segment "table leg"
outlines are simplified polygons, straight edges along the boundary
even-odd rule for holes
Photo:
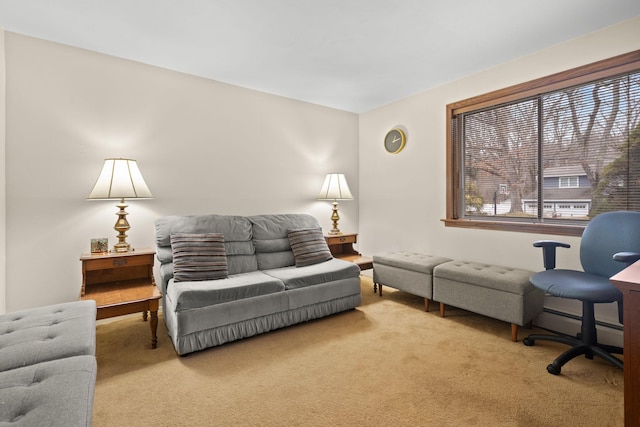
[[[143,310],[142,313],[142,317],[143,321],[145,321],[146,322],[148,318],[147,310]]]
[[[150,311],[151,314],[150,319],[150,324],[152,339],[152,347],[153,349],[157,348],[157,331],[158,319],[157,310],[155,311]]]

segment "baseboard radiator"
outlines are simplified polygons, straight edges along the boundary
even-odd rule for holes
[[[574,314],[564,312],[548,308],[544,308],[543,313],[538,316],[534,321],[534,326],[553,332],[573,336],[580,332],[581,322],[581,317]],[[596,325],[598,337],[598,342],[605,344],[623,347],[623,327],[619,325],[601,321],[596,319]]]

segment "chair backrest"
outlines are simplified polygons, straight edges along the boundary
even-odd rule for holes
[[[580,248],[580,261],[585,272],[605,277],[611,277],[626,267],[625,263],[614,261],[612,258],[615,253],[622,252],[640,252],[640,212],[618,211],[602,213],[593,218],[583,232]]]

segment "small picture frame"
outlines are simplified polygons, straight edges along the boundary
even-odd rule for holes
[[[104,254],[108,253],[108,239],[106,238],[95,238],[91,239],[91,244],[90,246],[91,250],[91,254]]]

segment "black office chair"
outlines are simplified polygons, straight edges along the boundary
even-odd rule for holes
[[[555,375],[560,374],[562,366],[575,357],[583,354],[588,359],[598,356],[619,368],[623,369],[623,362],[611,353],[622,354],[624,349],[598,343],[594,311],[594,303],[618,303],[619,322],[623,323],[622,293],[610,283],[609,278],[640,258],[640,212],[630,212],[622,211],[602,213],[593,218],[583,232],[580,247],[580,259],[583,271],[555,269],[557,247],[570,248],[568,244],[547,240],[534,242],[534,246],[543,248],[544,266],[546,270],[533,275],[530,280],[534,286],[553,296],[581,300],[583,308],[581,332],[575,337],[557,335],[531,334],[522,341],[526,346],[533,346],[536,340],[547,340],[567,344],[572,346],[546,367],[548,372]]]

